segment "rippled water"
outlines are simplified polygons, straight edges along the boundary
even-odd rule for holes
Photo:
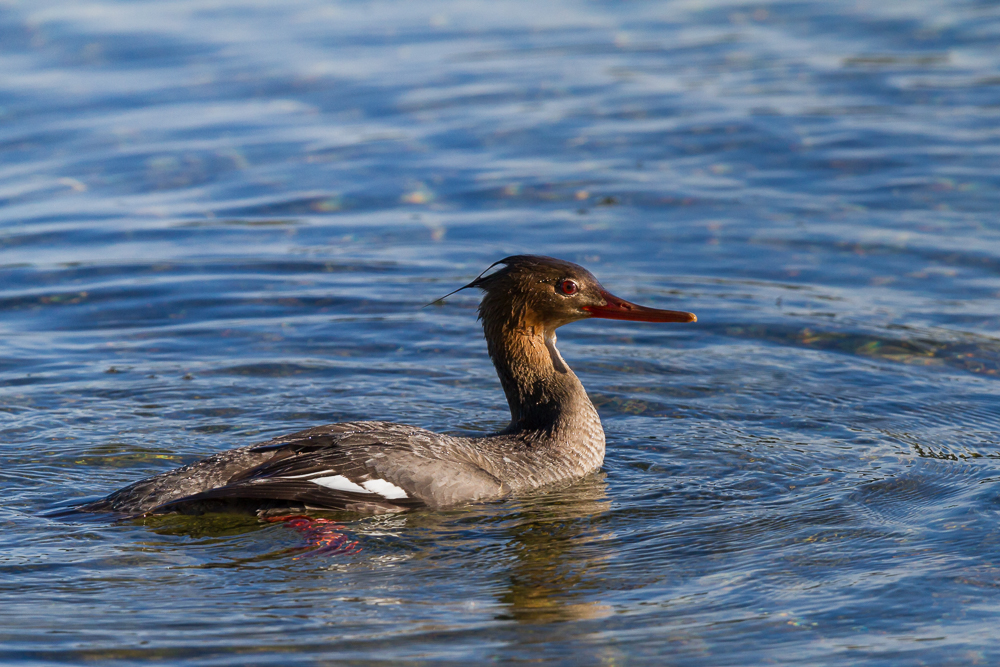
[[[1000,614],[1000,337],[1000,8],[990,2],[381,2],[8,2],[0,3],[0,392],[0,658],[6,663],[144,664],[153,660],[202,665],[526,661],[572,664],[988,664],[1000,660],[996,629]],[[308,530],[229,517],[167,518],[120,524],[56,516],[55,510],[216,451],[321,423],[360,418],[394,419],[440,430],[495,430],[508,415],[475,320],[475,295],[462,293],[440,307],[421,308],[503,256],[523,251],[582,262],[623,298],[698,313],[695,326],[586,322],[561,329],[560,347],[598,404],[609,437],[604,473],[555,493],[448,511],[345,520],[325,535],[332,548],[312,553]]]

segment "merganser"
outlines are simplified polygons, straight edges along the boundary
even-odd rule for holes
[[[517,255],[501,259],[460,290],[475,287],[484,292],[478,311],[489,351],[511,411],[511,423],[501,432],[481,437],[450,436],[403,424],[368,421],[325,425],[218,454],[165,473],[142,480],[78,509],[85,511],[143,515],[229,511],[256,513],[261,516],[290,511],[337,510],[374,514],[482,502],[576,480],[598,470],[604,461],[605,437],[599,416],[580,381],[557,351],[555,329],[565,324],[589,318],[655,322],[696,322],[694,313],[646,308],[609,294],[591,273],[577,264],[544,256]]]

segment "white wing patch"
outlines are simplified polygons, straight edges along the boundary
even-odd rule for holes
[[[326,473],[332,473],[332,470],[325,470],[318,472],[312,472],[299,475],[294,475],[282,476],[281,479],[298,479],[312,476],[313,475],[322,475]]]
[[[331,489],[350,492],[370,494],[374,493],[352,482],[346,477],[342,475],[334,475],[336,476],[321,477],[308,480],[314,483]]]
[[[371,494],[376,494],[388,499],[403,499],[408,498],[407,493],[401,488],[389,482],[379,479],[366,480],[360,486],[341,474],[333,476],[320,477],[309,480],[314,483],[335,490],[358,493]]]
[[[373,479],[361,483],[369,491],[379,494],[388,499],[403,499],[408,498],[407,493],[401,488],[387,481],[380,479]]]

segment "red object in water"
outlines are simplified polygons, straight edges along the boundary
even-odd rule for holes
[[[345,527],[331,520],[303,515],[286,515],[274,517],[267,517],[267,521],[273,523],[281,523],[299,532],[307,540],[306,555],[337,554],[351,555],[360,552],[361,548],[356,540],[352,540],[341,531]]]

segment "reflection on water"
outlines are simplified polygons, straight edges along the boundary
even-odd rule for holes
[[[506,589],[497,599],[510,610],[499,617],[526,623],[539,623],[603,618],[613,613],[613,608],[596,600],[587,600],[586,596],[600,589],[602,563],[610,557],[601,548],[611,536],[604,534],[595,520],[610,507],[603,475],[589,477],[555,498],[538,497],[525,501],[525,506],[516,510],[509,519],[514,523],[509,529],[510,547],[513,551],[513,562],[503,582]]]
[[[999,10],[986,2],[839,2],[427,3],[135,3],[54,1],[0,4],[0,421],[0,657],[6,663],[310,664],[339,661],[542,661],[554,664],[835,664],[990,664],[1000,659],[993,637],[996,620],[1000,332],[1000,182],[995,148]],[[481,506],[387,517],[327,516],[328,523],[263,523],[238,517],[167,517],[120,523],[66,516],[65,507],[217,451],[325,422],[384,418],[452,432],[500,428],[508,415],[467,294],[424,308],[501,257],[518,252],[550,254],[583,263],[611,290],[649,305],[695,311],[700,321],[685,328],[585,321],[560,330],[560,347],[602,413],[610,449],[602,475],[553,493]]]
[[[375,565],[387,555],[378,540],[389,535],[397,538],[413,532],[443,536],[461,529],[457,525],[474,526],[485,520],[492,522],[489,531],[497,541],[496,570],[496,602],[500,605],[497,619],[534,623],[602,618],[614,612],[611,607],[585,597],[601,589],[601,566],[608,558],[603,546],[613,535],[603,533],[598,518],[610,508],[604,476],[599,473],[569,487],[519,499],[504,506],[502,515],[474,508],[360,519],[348,513],[320,513],[310,518],[294,516],[264,520],[237,514],[176,515],[150,516],[126,521],[161,536],[188,538],[201,546],[233,544],[228,538],[242,538],[260,530],[271,531],[278,526],[300,536],[296,544],[268,553],[245,556],[245,546],[220,552],[221,560],[193,565],[197,569],[246,566],[256,563],[274,562],[280,568],[282,559],[310,558],[309,564],[321,570],[327,567]],[[426,544],[414,557],[431,562],[451,549],[452,542]],[[149,550],[171,549],[170,543],[146,540],[139,542]],[[74,519],[82,520],[79,514],[66,514]],[[88,522],[95,522],[94,517],[81,517]]]

